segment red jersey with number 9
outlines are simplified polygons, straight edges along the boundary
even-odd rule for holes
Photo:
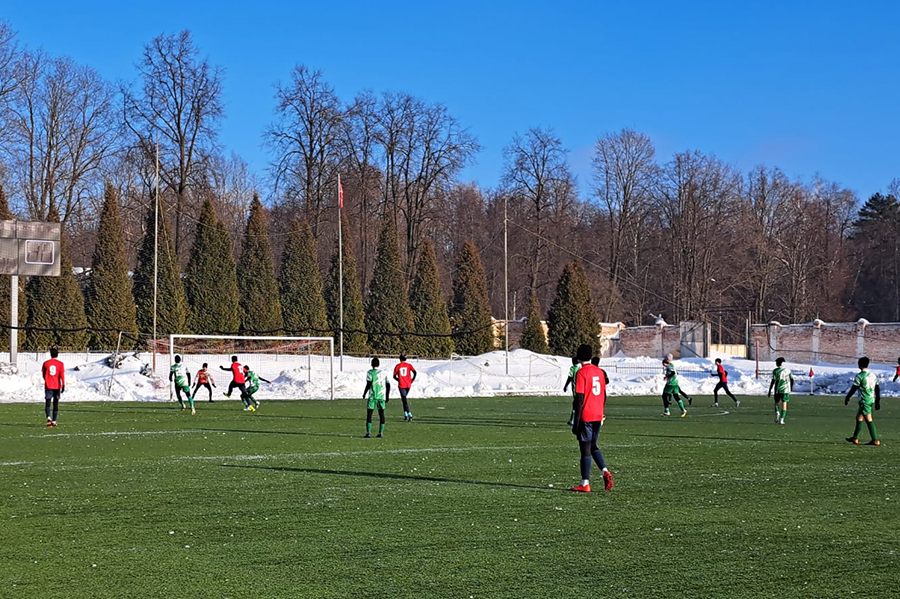
[[[42,366],[42,373],[46,389],[55,390],[60,389],[65,384],[64,371],[64,366],[62,362],[56,359],[51,359],[44,362]]]
[[[575,392],[583,394],[584,398],[581,419],[586,422],[603,421],[606,396],[605,387],[606,376],[603,370],[592,364],[586,364],[576,373]]]
[[[412,374],[416,371],[408,362],[401,362],[395,366],[393,375],[397,377],[399,388],[408,389],[411,387],[412,379]]]

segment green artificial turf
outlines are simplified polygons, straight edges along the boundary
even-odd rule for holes
[[[566,489],[579,482],[577,446],[566,424],[571,401],[565,398],[411,399],[416,421],[404,423],[399,401],[389,403],[386,439],[363,439],[363,402],[265,402],[257,414],[241,412],[238,402],[199,403],[195,418],[170,404],[62,404],[58,429],[45,430],[42,404],[0,405],[0,598],[141,598],[382,597],[386,598],[625,597],[887,597],[900,595],[900,519],[898,481],[900,409],[890,398],[876,416],[883,447],[851,446],[843,440],[852,430],[855,409],[836,398],[795,396],[786,426],[774,425],[770,399],[745,397],[740,408],[713,409],[708,398],[697,399],[687,418],[661,418],[658,398],[611,398],[600,444],[615,478],[615,490],[605,494],[596,468],[593,494],[575,494]]]

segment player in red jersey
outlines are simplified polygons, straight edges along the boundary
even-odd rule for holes
[[[232,391],[236,388],[240,390],[242,399],[246,394],[246,381],[242,366],[238,361],[238,356],[231,356],[231,362],[232,362],[230,367],[220,366],[220,369],[224,371],[230,371],[233,377],[232,381],[229,383],[228,392],[223,394],[230,399]]]
[[[896,371],[895,376],[892,381],[892,382],[896,382],[900,376],[900,358],[898,358],[898,365]]]
[[[417,373],[413,366],[406,362],[406,356],[402,354],[399,357],[400,362],[395,366],[393,373],[393,379],[398,382],[399,391],[403,406],[404,414],[404,421],[412,422],[413,417],[410,410],[407,398],[411,385],[415,380]]]
[[[58,359],[58,350],[55,348],[50,348],[50,355],[51,359],[44,362],[42,366],[42,374],[45,385],[45,412],[47,420],[47,427],[57,427],[58,408],[60,397],[65,388],[64,364]],[[52,413],[51,410],[51,401],[52,403]]]
[[[716,358],[716,371],[710,376],[718,377],[719,381],[714,388],[714,407],[718,407],[718,395],[720,390],[723,390],[735,403],[735,407],[740,407],[740,402],[730,391],[727,384],[727,372],[722,365],[722,361],[720,358]]]
[[[590,492],[590,471],[594,460],[602,470],[605,489],[609,492],[613,487],[613,478],[598,447],[597,442],[604,418],[606,395],[606,385],[610,382],[605,372],[597,366],[590,363],[592,350],[589,345],[584,344],[579,347],[576,356],[582,365],[575,376],[575,400],[576,416],[572,430],[579,442],[582,483],[571,490],[578,492]]]

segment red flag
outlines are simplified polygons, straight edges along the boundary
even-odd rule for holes
[[[814,373],[812,367],[809,372],[809,376],[812,377],[814,376]]]
[[[344,194],[342,185],[339,178],[338,182],[339,188],[339,206],[341,210],[343,207]]]

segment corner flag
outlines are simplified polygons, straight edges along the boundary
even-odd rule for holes
[[[340,176],[338,176],[338,180],[339,202],[339,208],[342,209],[343,207],[344,194],[342,185],[340,180]]]

